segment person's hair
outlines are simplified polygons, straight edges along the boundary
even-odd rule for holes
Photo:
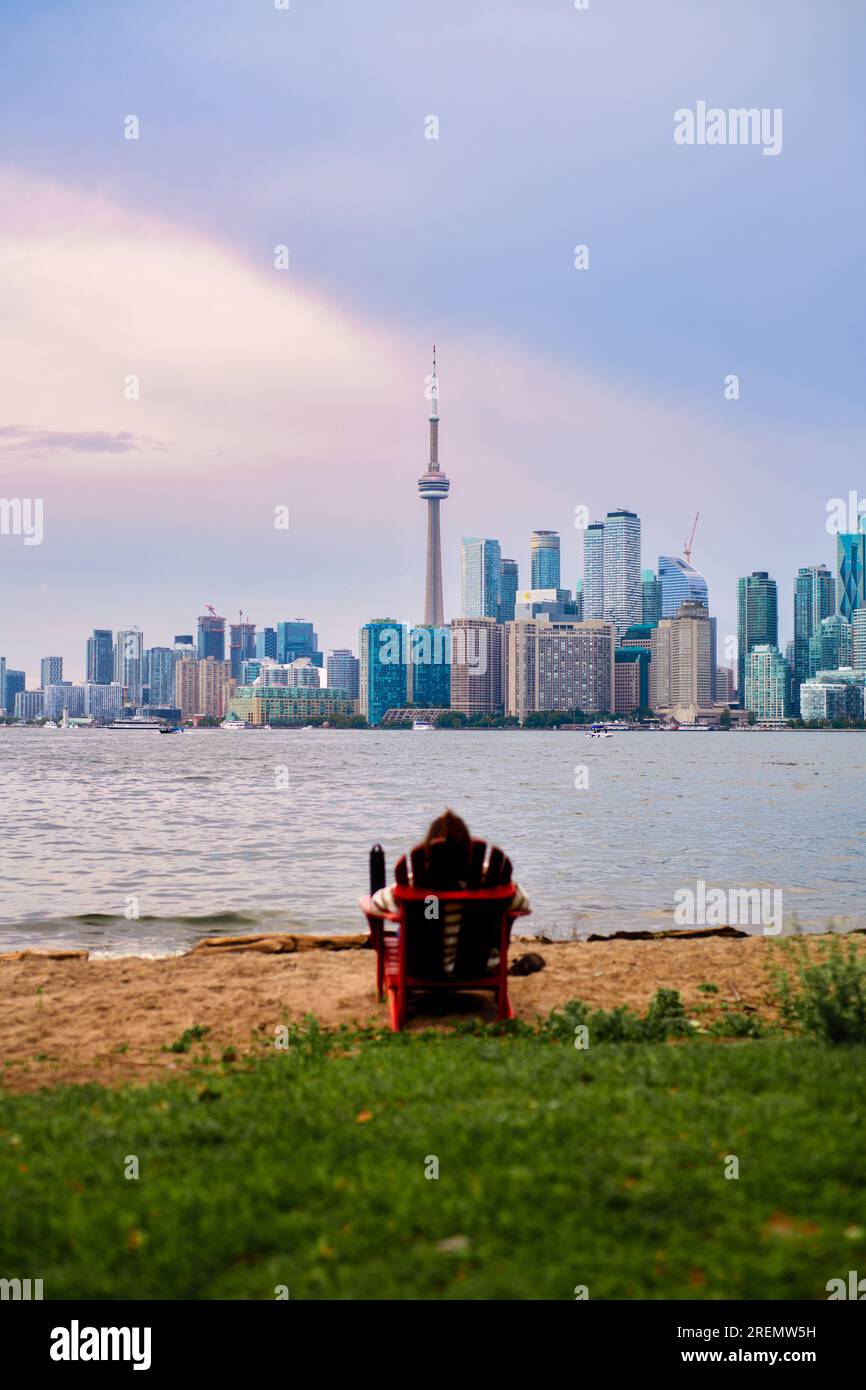
[[[444,840],[468,844],[471,838],[469,830],[465,822],[450,809],[446,809],[444,813],[433,820],[427,832],[424,843],[428,845],[435,840]]]

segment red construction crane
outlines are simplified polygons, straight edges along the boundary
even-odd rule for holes
[[[692,547],[700,514],[698,511],[695,516],[690,535],[684,547],[684,557],[687,563],[691,564],[691,559]]]
[[[215,608],[209,604],[205,604],[204,606],[214,618],[218,617]]]

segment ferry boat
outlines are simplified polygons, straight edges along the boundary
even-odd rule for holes
[[[153,730],[162,731],[163,721],[153,716],[136,716],[131,718],[113,720],[107,726],[110,730]]]
[[[413,731],[432,731],[436,727],[433,724],[423,720],[414,720],[412,726]]]
[[[220,729],[232,731],[237,730],[243,730],[248,727],[246,721],[232,716],[230,716],[220,723]]]

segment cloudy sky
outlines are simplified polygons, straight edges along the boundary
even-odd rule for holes
[[[131,0],[5,0],[0,14],[0,497],[43,499],[43,544],[0,534],[0,654],[38,683],[39,656],[62,653],[73,679],[83,674],[83,644],[92,627],[143,627],[146,645],[169,644],[210,603],[231,619],[242,609],[260,626],[301,615],[315,619],[324,647],[355,645],[358,625],[374,615],[417,620],[423,611],[424,510],[414,487],[427,458],[425,380],[433,340],[440,350],[441,458],[453,486],[443,514],[447,613],[457,613],[460,536],[497,536],[527,582],[530,529],[561,530],[565,583],[580,574],[574,508],[634,507],[643,517],[644,565],[681,550],[695,511],[702,512],[693,558],[707,577],[721,637],[734,630],[736,576],[764,567],[777,577],[786,637],[795,567],[835,559],[825,520],[828,499],[866,488],[863,369],[866,8],[844,0],[594,0],[582,11],[570,0],[329,0]],[[697,105],[782,109],[782,153],[768,158],[759,146],[676,145],[673,112]],[[275,507],[290,507],[290,531],[274,528]],[[574,246],[589,247],[589,270],[574,269]],[[739,400],[724,398],[727,375],[739,377]],[[274,267],[277,246],[288,247],[288,270]]]

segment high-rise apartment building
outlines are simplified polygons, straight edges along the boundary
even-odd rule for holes
[[[275,628],[266,627],[255,634],[255,658],[277,660],[277,633]]]
[[[350,649],[338,649],[332,651],[327,658],[327,687],[345,691],[348,698],[356,701],[359,696],[359,660]]]
[[[498,618],[500,601],[501,561],[500,543],[496,540],[471,537],[463,539],[461,549],[461,616],[468,618]]]
[[[387,709],[404,707],[407,700],[407,681],[406,638],[404,628],[394,618],[373,619],[361,628],[359,634],[359,709],[370,725],[379,725]]]
[[[63,656],[50,656],[41,658],[40,667],[40,687],[44,690],[48,685],[60,683],[63,679]]]
[[[755,571],[749,576],[739,578],[737,586],[737,636],[738,646],[737,669],[737,691],[741,702],[744,698],[747,653],[756,645],[778,646],[778,598],[776,581],[765,571]]]
[[[744,707],[755,715],[757,721],[771,721],[787,719],[791,712],[790,694],[791,690],[791,679],[788,664],[777,648],[768,644],[758,644],[750,650],[746,667]]]
[[[500,597],[497,617],[500,623],[514,620],[515,614],[515,598],[518,587],[518,565],[517,560],[502,558],[500,568]]]
[[[734,672],[729,666],[716,666],[716,703],[729,706],[733,702],[734,692]]]
[[[451,669],[450,700],[451,708],[469,716],[476,714],[493,714],[502,708],[502,637],[507,628],[499,625],[493,617],[461,617],[451,623]]]
[[[854,611],[852,622],[852,665],[856,670],[866,671],[866,604],[862,607]]]
[[[685,601],[673,617],[663,618],[651,632],[650,703],[654,709],[675,709],[685,722],[693,722],[697,710],[711,710],[715,660],[710,619],[705,606],[698,601]]]
[[[114,679],[114,647],[112,630],[95,629],[86,644],[86,659],[85,668],[87,681],[102,684],[109,684]]]
[[[16,693],[13,712],[16,719],[25,722],[41,718],[43,714],[43,693],[42,689],[33,691],[21,690]]]
[[[531,571],[531,589],[560,589],[561,577],[560,537],[558,532],[546,530],[532,531],[530,545]]]
[[[807,672],[809,679],[820,670],[826,671],[852,666],[852,623],[839,614],[834,614],[829,617],[822,619],[817,632],[809,639]]]
[[[114,652],[114,681],[125,686],[127,702],[134,705],[141,704],[143,696],[143,634],[138,628],[118,631]]]
[[[143,683],[148,692],[148,704],[160,706],[173,706],[175,698],[175,679],[174,675],[177,653],[169,647],[154,647],[144,652],[144,672]]]
[[[198,708],[196,713],[213,718],[222,719],[227,712],[229,701],[234,691],[235,683],[231,675],[231,666],[228,660],[219,661],[209,657],[197,661],[198,691]]]
[[[210,657],[219,662],[225,660],[225,618],[217,615],[212,610],[208,613],[197,618],[197,655],[200,660]]]
[[[625,646],[615,650],[615,697],[613,711],[618,714],[629,714],[638,709],[646,709],[649,705],[649,677],[650,653],[643,648],[633,648]]]
[[[703,575],[686,560],[677,556],[659,556],[658,565],[658,573],[661,590],[661,617],[674,617],[683,601],[699,602],[709,609],[707,582]]]
[[[864,700],[866,696],[866,672],[849,668],[832,671],[821,671],[802,685],[799,693],[801,718],[805,721],[844,718],[862,721],[864,717]]]
[[[450,703],[451,673],[451,630],[448,626],[436,628],[425,625],[417,625],[411,629],[409,636],[410,657],[407,675],[408,679],[407,694],[413,704],[427,708],[447,708]]]
[[[866,534],[862,530],[855,533],[837,535],[837,575],[836,588],[838,613],[851,622],[855,611],[866,605]]]
[[[255,624],[241,618],[240,622],[229,625],[229,657],[232,675],[235,680],[239,680],[242,662],[255,656],[255,643],[256,633]]]
[[[26,681],[25,672],[5,667],[5,659],[0,665],[0,707],[5,709],[7,716],[13,717],[17,695],[25,691]]]
[[[604,615],[604,523],[597,522],[589,524],[583,533],[583,565],[584,569],[583,586],[583,620],[602,620]]]
[[[88,683],[83,685],[83,716],[93,718],[97,724],[107,724],[122,716],[124,689],[122,685],[115,683]]]
[[[799,687],[809,677],[809,640],[818,633],[823,619],[834,614],[836,607],[836,586],[830,571],[823,565],[800,567],[795,580],[794,604],[794,713],[798,712]]]
[[[539,618],[534,620],[519,620],[505,626],[504,677],[504,701],[506,715],[516,716],[522,724],[528,714],[538,711],[557,711],[612,712],[615,702],[615,628],[604,620],[560,621]]]
[[[641,578],[641,524],[638,515],[625,509],[608,512],[604,525],[603,554],[603,619],[613,623],[619,637],[631,625],[642,621],[643,608]]]

